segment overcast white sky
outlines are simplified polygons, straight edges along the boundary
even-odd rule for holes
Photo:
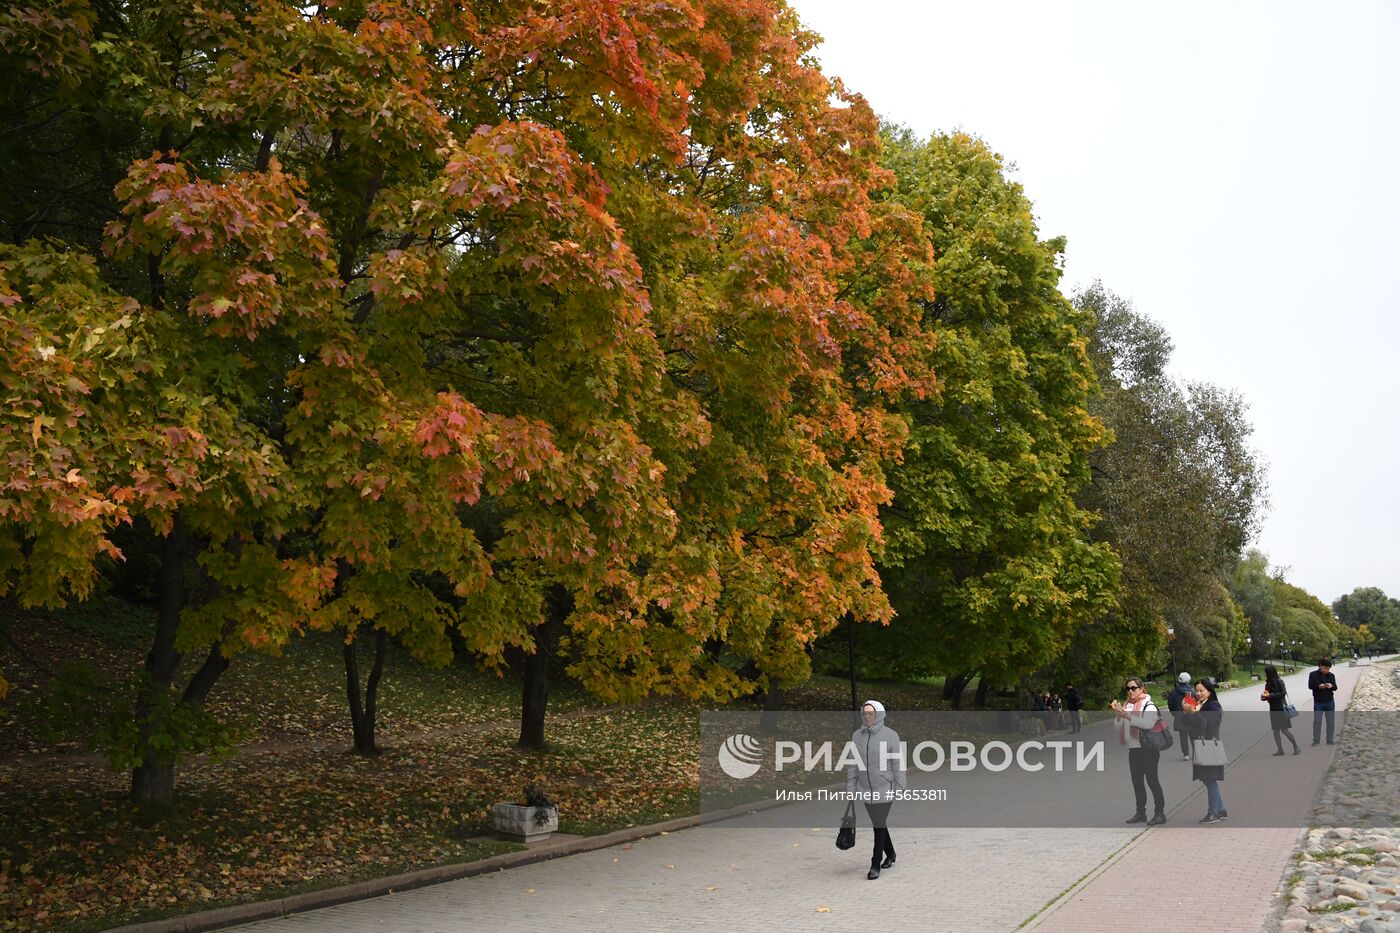
[[[1136,2],[956,0],[789,0],[807,26],[825,37],[818,53],[825,70],[866,96],[877,112],[922,134],[959,128],[979,136],[1017,168],[1013,175],[1034,202],[1042,236],[1067,236],[1066,292],[1097,279],[1166,327],[1176,346],[1173,375],[1238,390],[1249,402],[1255,445],[1268,463],[1272,506],[1257,544],[1296,583],[1328,602],[1359,586],[1378,586],[1400,598],[1400,449],[1395,409],[1400,379],[1400,2]]]

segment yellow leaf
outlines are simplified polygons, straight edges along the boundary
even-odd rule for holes
[[[831,912],[831,908],[826,906],[821,906],[816,908],[816,912],[823,913],[827,913]]]

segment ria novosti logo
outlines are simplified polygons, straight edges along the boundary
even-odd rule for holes
[[[761,766],[762,754],[762,747],[758,740],[744,733],[737,733],[729,736],[721,745],[717,755],[719,764],[726,775],[737,780],[747,779],[757,773]]]
[[[972,741],[956,740],[945,745],[932,741],[921,741],[911,748],[902,743],[887,747],[883,742],[873,751],[860,749],[855,742],[841,744],[839,756],[835,754],[836,742],[780,741],[775,742],[773,764],[775,772],[783,772],[791,767],[807,772],[845,773],[849,769],[886,771],[911,769],[923,772],[984,770],[992,772],[1005,771],[1013,767],[1024,772],[1105,770],[1105,744],[1102,740],[1089,743],[1060,740],[1023,742],[1014,747],[1003,741],[990,741],[980,746]],[[752,777],[760,770],[764,756],[764,743],[745,733],[733,733],[720,746],[717,756],[721,770],[732,779],[742,780]]]

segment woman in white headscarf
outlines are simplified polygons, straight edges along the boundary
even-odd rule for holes
[[[887,826],[887,817],[897,792],[907,789],[907,778],[902,747],[898,734],[885,724],[886,708],[878,701],[870,700],[862,705],[862,726],[853,732],[852,742],[858,762],[847,766],[847,791],[862,794],[874,831],[874,846],[868,880],[878,879],[882,869],[888,869],[896,862],[895,852]]]

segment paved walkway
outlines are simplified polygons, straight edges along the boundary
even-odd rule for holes
[[[1294,723],[1304,751],[1299,757],[1273,758],[1264,716],[1238,717],[1260,723],[1260,743],[1246,750],[1250,736],[1225,732],[1234,762],[1228,772],[1223,794],[1233,822],[1260,820],[1266,808],[1297,814],[1297,824],[1288,828],[1237,828],[1229,823],[1198,827],[1194,822],[1205,810],[1199,794],[1183,802],[1167,827],[1142,833],[1138,827],[1003,829],[971,828],[896,829],[898,864],[873,883],[866,880],[868,834],[848,853],[833,849],[831,828],[745,828],[714,824],[626,845],[240,927],[261,933],[393,931],[428,933],[452,931],[612,931],[622,927],[648,930],[1011,931],[1027,923],[1041,931],[1140,931],[1207,923],[1215,930],[1264,930],[1279,884],[1332,749],[1310,747],[1310,704],[1300,673],[1288,682],[1304,713]],[[1270,769],[1273,788],[1283,766],[1299,778],[1261,800],[1250,797],[1250,774]],[[1189,784],[1190,764],[1164,754],[1161,766],[1164,783],[1182,793]],[[1259,711],[1258,689],[1246,688],[1221,697],[1228,709]],[[1361,668],[1337,668],[1343,708]],[[1169,907],[1145,910],[1144,901],[1165,899]]]

